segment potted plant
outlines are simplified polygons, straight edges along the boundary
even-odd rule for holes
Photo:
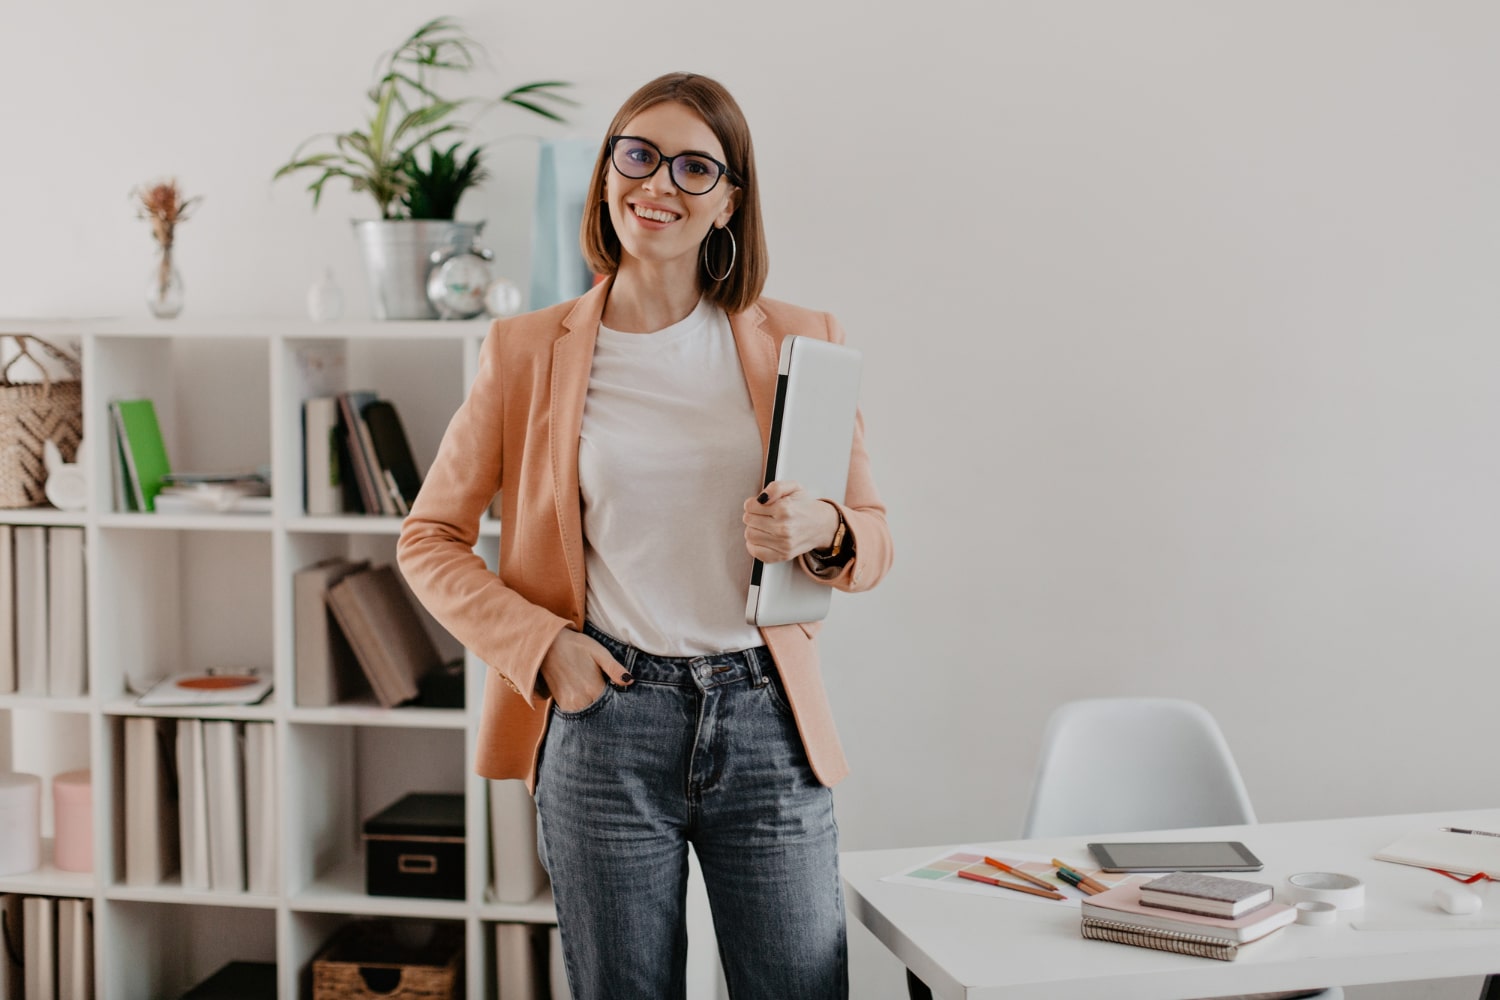
[[[367,94],[373,107],[363,127],[340,133],[320,134],[302,143],[273,179],[309,170],[314,176],[308,187],[316,209],[325,185],[333,179],[346,180],[354,191],[367,191],[379,207],[379,219],[354,221],[370,287],[372,311],[377,319],[423,319],[437,316],[425,293],[431,254],[447,249],[464,250],[472,246],[484,224],[453,221],[459,198],[469,188],[485,180],[480,147],[459,160],[460,141],[443,150],[433,141],[467,129],[458,112],[475,104],[504,103],[556,122],[566,121],[558,109],[575,103],[559,91],[570,85],[560,81],[539,81],[516,86],[492,102],[469,98],[450,99],[439,95],[434,78],[443,73],[462,73],[474,68],[477,45],[454,19],[441,16],[422,25],[383,59],[379,78]],[[326,149],[307,155],[303,150],[321,141]]]

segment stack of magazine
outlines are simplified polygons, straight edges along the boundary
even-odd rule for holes
[[[1233,960],[1242,946],[1261,939],[1296,919],[1295,908],[1274,901],[1274,888],[1267,884],[1200,873],[1178,872],[1143,883],[1126,882],[1082,901],[1082,933],[1084,937],[1227,961]]]

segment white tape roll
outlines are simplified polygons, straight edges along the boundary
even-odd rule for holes
[[[1329,903],[1339,910],[1359,909],[1365,904],[1365,883],[1353,876],[1339,873],[1317,872],[1307,872],[1290,875],[1287,880],[1295,900]]]
[[[1304,900],[1296,905],[1296,922],[1305,925],[1329,925],[1335,923],[1338,912],[1338,907],[1331,903],[1311,900]]]

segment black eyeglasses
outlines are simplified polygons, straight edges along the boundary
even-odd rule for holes
[[[722,176],[729,175],[732,184],[737,182],[727,165],[703,153],[688,152],[666,157],[654,143],[642,138],[618,135],[610,137],[611,163],[620,174],[631,179],[645,179],[654,175],[664,164],[668,165],[669,174],[675,186],[685,194],[705,195],[715,188]]]

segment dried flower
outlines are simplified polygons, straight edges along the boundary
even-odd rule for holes
[[[151,222],[154,239],[164,252],[169,252],[173,247],[175,226],[188,218],[192,209],[201,197],[183,199],[175,178],[139,187],[132,191],[132,198],[138,202],[138,217]]]

